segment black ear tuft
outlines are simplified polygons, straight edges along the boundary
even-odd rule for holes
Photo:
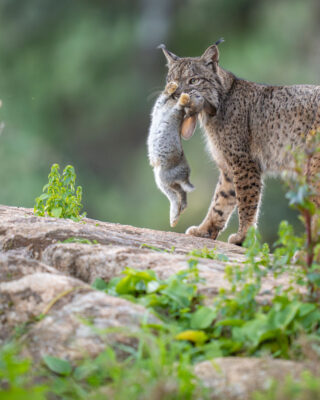
[[[160,44],[157,48],[162,49],[163,52],[168,62],[168,65],[170,65],[176,61],[180,59],[180,58],[168,50],[167,50],[165,45],[164,44]]]
[[[219,45],[221,43],[225,42],[225,39],[222,37],[216,41],[215,44],[215,45]]]

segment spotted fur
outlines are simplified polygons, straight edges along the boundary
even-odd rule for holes
[[[198,236],[215,238],[224,228],[235,206],[238,206],[239,224],[238,232],[229,237],[229,243],[241,244],[250,226],[256,223],[261,196],[263,175],[269,172],[277,174],[293,167],[293,159],[290,151],[304,148],[310,131],[319,129],[320,123],[320,86],[304,85],[282,86],[272,86],[260,84],[237,78],[234,74],[220,67],[218,46],[214,44],[208,48],[201,57],[189,58],[180,58],[165,50],[165,55],[168,61],[168,82],[173,80],[179,84],[176,94],[196,89],[205,98],[205,106],[200,115],[200,121],[204,129],[209,149],[220,170],[220,177],[206,217],[199,226],[189,228],[186,233]],[[320,171],[320,158],[317,154],[312,163],[312,175]],[[314,200],[320,205],[320,196]]]

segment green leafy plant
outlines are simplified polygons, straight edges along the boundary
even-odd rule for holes
[[[59,358],[47,355],[43,357],[43,360],[46,366],[53,372],[63,376],[68,376],[72,373],[72,368],[71,364],[67,361]]]
[[[155,246],[149,245],[144,243],[142,244],[141,244],[140,248],[145,248],[155,251],[159,252],[174,253],[175,249],[175,248],[173,245],[170,250],[166,249],[162,249]]]
[[[209,399],[208,390],[202,387],[200,381],[193,372],[189,352],[184,351],[188,344],[171,340],[171,336],[164,332],[159,335],[155,335],[146,327],[139,332],[134,333],[126,332],[126,334],[137,340],[137,347],[131,348],[120,344],[116,350],[108,347],[93,359],[86,359],[79,362],[72,368],[70,364],[64,360],[54,358],[54,363],[49,364],[45,361],[48,371],[46,375],[49,382],[50,393],[64,399],[92,399],[103,400],[107,398],[118,400],[130,399],[135,400],[149,399],[176,400]],[[119,358],[116,352],[120,351],[128,356]]]
[[[0,396],[1,400],[20,400],[30,398],[37,400],[45,400],[48,389],[47,385],[41,384],[33,383],[33,374],[31,368],[31,361],[27,359],[19,357],[19,348],[15,343],[11,343],[0,348]]]
[[[313,159],[319,156],[320,150],[320,132],[312,131],[309,135],[306,148],[302,151],[293,153],[294,163],[294,175],[289,174],[286,181],[289,188],[286,196],[289,200],[289,205],[300,213],[300,219],[304,226],[306,232],[298,239],[293,233],[293,229],[287,225],[281,224],[287,234],[284,240],[276,242],[282,249],[275,252],[275,256],[279,256],[281,251],[283,256],[286,256],[290,262],[295,253],[299,265],[301,265],[304,271],[306,285],[308,289],[311,300],[320,301],[320,209],[316,207],[315,197],[319,195],[319,185],[320,173],[315,174],[312,170]]]
[[[191,312],[196,306],[202,302],[202,298],[197,289],[197,285],[201,280],[196,266],[197,262],[191,259],[188,270],[183,270],[163,281],[157,277],[154,271],[148,270],[136,270],[131,268],[127,268],[123,271],[124,277],[113,278],[108,284],[99,278],[92,284],[96,288],[102,290],[111,295],[120,296],[139,303],[154,310],[160,316],[164,319],[172,322],[175,320],[182,326],[189,327],[186,321],[190,318]]]
[[[180,341],[186,341],[194,345],[189,350],[193,361],[207,359],[213,356],[270,354],[275,357],[290,358],[291,349],[300,334],[319,334],[320,309],[314,304],[306,301],[296,292],[281,288],[274,293],[270,302],[262,303],[258,299],[262,291],[262,278],[272,270],[273,259],[269,256],[269,247],[261,244],[259,235],[253,227],[248,233],[245,243],[246,248],[246,262],[242,266],[232,265],[226,266],[226,278],[229,283],[229,289],[221,289],[210,306],[200,293],[197,284],[204,283],[200,278],[196,259],[190,259],[188,269],[175,274],[164,280],[159,279],[153,271],[146,270],[142,271],[127,268],[123,271],[124,277],[117,277],[107,283],[100,279],[95,280],[94,287],[114,296],[119,296],[144,305],[158,316],[172,332],[172,339]],[[195,255],[203,255],[216,259],[216,255],[206,249],[191,252]],[[287,238],[287,230],[280,230]]]
[[[267,391],[258,393],[254,393],[252,396],[252,400],[316,400],[320,398],[320,382],[318,377],[313,375],[306,371],[307,372],[302,373],[300,381],[288,376],[285,382],[273,382],[271,386]]]
[[[83,207],[81,203],[82,197],[82,186],[75,187],[76,176],[74,167],[70,165],[66,166],[61,175],[59,171],[60,168],[58,164],[52,164],[51,171],[48,177],[48,183],[43,188],[43,194],[36,198],[36,203],[34,209],[35,216],[48,216],[58,218],[69,218],[75,221],[78,221],[86,215],[84,213],[80,215],[80,212]]]
[[[228,255],[227,257],[226,255],[219,253],[217,253],[216,248],[212,249],[207,249],[209,248],[205,247],[201,249],[197,249],[190,251],[188,255],[191,257],[201,258],[205,258],[214,260],[225,261],[223,262],[229,261]]]

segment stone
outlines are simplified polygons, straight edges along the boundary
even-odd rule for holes
[[[15,280],[0,283],[0,343],[14,332],[14,328],[33,321],[42,314],[53,300],[62,293],[67,292],[79,287],[84,287],[91,290],[90,286],[80,281],[70,277],[48,273],[36,272],[37,273],[27,275]]]
[[[303,363],[285,360],[257,358],[225,357],[223,358],[217,358],[212,361],[205,361],[196,365],[194,369],[195,373],[202,381],[204,386],[212,390],[211,398],[220,400],[224,398],[232,400],[248,400],[252,399],[251,395],[254,391],[265,390],[269,388],[273,380],[284,382],[286,377],[291,375],[293,379],[298,380],[302,372],[308,369]]]
[[[89,357],[95,357],[109,345],[113,347],[120,357],[126,353],[120,345],[135,347],[138,341],[136,336],[142,322],[149,323],[161,323],[158,319],[152,315],[143,307],[123,299],[110,296],[102,292],[96,291],[87,292],[80,290],[75,292],[69,300],[48,313],[46,317],[32,327],[23,339],[26,344],[24,354],[33,358],[36,362],[41,360],[44,355],[49,355],[73,361]]]
[[[206,303],[210,304],[220,288],[228,288],[228,283],[224,276],[226,264],[242,265],[245,260],[244,249],[226,243],[170,232],[165,232],[97,221],[86,218],[79,222],[61,219],[36,217],[30,209],[0,206],[0,344],[14,337],[19,337],[19,342],[24,343],[23,354],[30,357],[38,364],[46,354],[66,359],[73,363],[85,357],[95,357],[108,346],[112,347],[119,357],[124,357],[127,349],[137,345],[141,323],[161,324],[159,320],[142,306],[94,289],[90,286],[98,276],[107,282],[114,277],[121,276],[124,269],[130,267],[142,270],[152,269],[162,280],[188,267],[191,259],[197,259],[199,274],[205,281],[198,285],[199,291],[206,295]],[[272,378],[281,379],[290,373],[296,379],[307,366],[292,361],[233,357],[226,357],[200,363],[195,366],[195,373],[212,392],[212,398],[248,399],[253,390],[267,388]],[[284,274],[275,278],[270,272],[262,278],[262,289],[257,301],[268,302],[277,286],[290,286],[290,278]],[[196,258],[190,255],[190,251],[206,247],[228,257],[227,262],[216,259]]]

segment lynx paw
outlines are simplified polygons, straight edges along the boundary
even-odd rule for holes
[[[180,96],[179,101],[179,105],[183,106],[187,106],[189,104],[190,100],[190,96],[186,93],[182,93]]]
[[[219,231],[209,232],[206,230],[201,230],[199,227],[195,226],[191,226],[186,230],[186,234],[199,237],[205,238],[209,238],[215,240],[218,235]]]
[[[172,94],[177,90],[178,86],[178,84],[176,82],[172,81],[170,82],[166,85],[165,90],[167,93],[171,95]]]
[[[245,235],[244,235],[237,233],[238,234],[233,234],[229,236],[228,241],[228,243],[233,244],[240,246],[241,246],[243,242],[245,239]]]

